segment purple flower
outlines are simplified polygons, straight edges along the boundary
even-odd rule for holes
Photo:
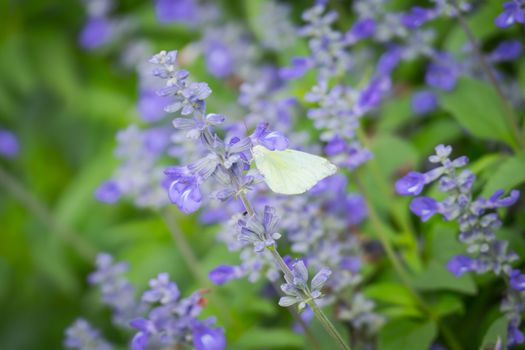
[[[157,121],[161,119],[166,115],[165,108],[171,101],[164,96],[160,96],[153,91],[148,90],[141,91],[137,105],[137,110],[139,114],[142,119],[148,122],[153,122]]]
[[[193,344],[196,350],[222,350],[226,348],[226,340],[223,328],[210,328],[201,322],[195,322],[192,331]]]
[[[155,278],[150,280],[149,284],[151,289],[146,291],[143,295],[142,300],[149,303],[154,303],[158,302],[162,304],[168,304],[176,301],[180,297],[180,292],[176,283],[170,281],[168,273],[161,273]]]
[[[450,91],[455,87],[458,75],[456,63],[450,55],[446,53],[438,53],[433,62],[429,66],[427,70],[425,78],[426,82],[429,86],[438,88],[446,91]]]
[[[117,182],[112,180],[108,180],[103,183],[99,186],[95,192],[95,197],[98,201],[110,204],[116,203],[121,197],[122,193]]]
[[[518,344],[522,344],[525,340],[525,337],[523,333],[519,328],[519,321],[512,320],[509,324],[508,328],[507,341],[507,346],[510,347]]]
[[[130,323],[131,326],[139,330],[139,332],[134,335],[131,342],[131,346],[132,350],[143,350],[147,349],[149,343],[150,337],[150,333],[153,333],[154,325],[148,320],[143,318],[139,318],[132,321]]]
[[[205,54],[205,59],[207,68],[210,73],[214,76],[220,78],[224,78],[229,76],[233,73],[235,64],[231,49],[227,47],[224,43],[214,40],[206,43]]]
[[[516,40],[507,40],[500,43],[492,52],[489,56],[489,59],[493,62],[512,61],[516,59],[521,55],[522,51],[522,45],[520,41]]]
[[[99,330],[95,329],[84,319],[77,319],[71,326],[66,329],[66,337],[64,341],[65,348],[83,350],[87,349],[92,350],[110,350],[114,348],[103,338],[102,338]]]
[[[361,93],[358,98],[357,103],[357,109],[364,112],[377,107],[380,103],[383,98],[390,90],[391,86],[391,82],[390,78],[385,76],[380,78],[373,79],[370,83]]]
[[[346,33],[345,38],[349,43],[353,43],[359,40],[367,38],[373,35],[376,29],[376,23],[374,19],[370,18],[364,18],[355,22],[349,31]]]
[[[397,181],[395,185],[396,190],[398,194],[405,195],[410,195],[412,196],[419,195],[423,189],[425,185],[425,178],[424,174],[417,172],[410,172],[402,178]]]
[[[155,9],[158,21],[163,23],[176,22],[180,22],[189,23],[194,22],[197,18],[197,10],[198,10],[196,2],[193,0],[155,0]]]
[[[417,28],[421,26],[425,23],[433,18],[435,13],[434,9],[428,9],[417,6],[414,6],[409,12],[402,15],[401,20],[404,25],[408,28],[413,29]]]
[[[284,135],[279,132],[274,131],[272,132],[268,131],[268,123],[262,122],[257,125],[256,129],[250,137],[250,138],[254,144],[259,144],[270,150],[285,150],[288,146],[288,139]]]
[[[338,154],[340,154],[348,150],[348,147],[346,141],[341,137],[337,135],[327,143],[324,149],[325,154],[329,156],[334,156]]]
[[[393,70],[397,67],[401,59],[402,49],[398,46],[391,46],[380,58],[376,68],[377,74],[382,75],[390,75]]]
[[[416,215],[420,216],[423,222],[424,222],[431,218],[434,214],[438,212],[438,202],[432,198],[428,197],[418,197],[413,199],[410,205],[410,210]]]
[[[518,190],[512,190],[509,196],[505,198],[501,198],[505,191],[500,189],[500,190],[495,191],[495,193],[488,199],[486,203],[488,208],[494,208],[507,207],[513,205],[519,199],[520,193]]]
[[[525,22],[525,15],[522,4],[523,5],[521,0],[512,0],[504,4],[504,11],[500,15],[496,17],[495,22],[496,25],[501,28],[505,28],[509,27],[515,23],[519,23],[524,24]]]
[[[197,211],[200,207],[203,199],[196,176],[192,175],[187,167],[171,167],[165,170],[165,174],[167,175],[168,189],[168,194],[172,203],[176,204],[181,211],[187,214]]]
[[[426,114],[432,112],[437,108],[438,102],[437,95],[430,91],[420,91],[412,96],[412,109],[415,114],[420,115]]]
[[[447,265],[448,270],[452,273],[457,277],[458,277],[467,272],[475,270],[476,266],[476,261],[469,257],[464,255],[460,255],[454,257],[450,259]]]
[[[10,158],[17,156],[19,152],[19,142],[17,137],[13,133],[9,131],[4,129],[0,129],[0,155]]]
[[[228,282],[233,279],[240,277],[241,273],[239,266],[224,265],[220,265],[215,268],[209,272],[208,277],[214,284],[218,285],[222,285]]]
[[[290,80],[297,79],[301,77],[312,67],[313,63],[309,57],[294,57],[291,61],[291,67],[284,67],[279,70],[279,77],[284,80]]]
[[[79,36],[79,41],[82,47],[89,50],[95,49],[100,47],[108,43],[111,38],[113,34],[113,25],[109,19],[102,17],[97,17],[95,18],[90,18],[82,30]]]
[[[523,274],[518,270],[512,270],[510,274],[510,286],[514,289],[520,291],[524,291],[525,289],[525,275]]]

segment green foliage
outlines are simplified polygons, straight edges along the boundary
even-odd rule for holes
[[[379,335],[379,350],[395,350],[418,349],[428,349],[437,334],[437,329],[436,325],[430,322],[424,323],[404,319],[402,320],[395,320],[387,324],[382,330]]]
[[[442,107],[450,112],[453,117],[469,132],[473,135],[482,139],[501,141],[514,146],[515,142],[505,122],[505,112],[498,96],[494,88],[487,83],[470,78],[460,78],[453,93],[445,93],[441,95],[442,103]]]

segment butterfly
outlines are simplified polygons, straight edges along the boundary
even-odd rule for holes
[[[334,174],[337,170],[336,166],[325,158],[304,152],[289,149],[272,151],[260,145],[257,145],[252,148],[252,153],[255,164],[260,173],[264,176],[265,181],[272,191],[277,193],[289,195],[299,194],[306,192],[323,179]]]

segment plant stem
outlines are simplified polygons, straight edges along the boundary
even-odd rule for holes
[[[336,341],[341,349],[346,350],[350,350],[350,348],[345,342],[342,337],[337,330],[323,312],[322,310],[317,307],[314,300],[310,300],[308,303],[317,318],[325,329]],[[274,246],[266,247],[271,253],[274,258],[278,263],[283,273],[289,281],[293,280],[293,276],[292,272],[286,264],[283,259]]]
[[[461,26],[473,48],[483,70],[490,82],[496,91],[498,96],[501,101],[503,107],[506,122],[519,148],[523,150],[525,149],[525,141],[523,137],[521,137],[519,124],[519,120],[514,112],[512,105],[505,95],[493,71],[480,48],[477,40],[475,36],[463,15],[457,3],[457,0],[453,0],[452,3],[456,10],[458,19]]]
[[[26,188],[19,180],[0,167],[0,185],[18,201],[38,220],[43,224],[52,232],[54,232],[67,243],[74,247],[80,256],[87,261],[92,262],[97,252],[90,242],[86,240],[78,233],[63,225],[54,219],[52,212],[37,198],[30,192]]]
[[[354,181],[363,195],[369,209],[369,218],[381,243],[385,250],[387,257],[393,266],[402,283],[407,289],[417,303],[418,303],[421,310],[427,314],[431,320],[437,324],[446,340],[451,350],[462,350],[462,346],[455,337],[453,333],[449,330],[447,326],[440,322],[439,318],[414,287],[413,287],[410,275],[399,258],[396,254],[391,244],[386,231],[385,230],[385,226],[375,209],[370,203],[367,193],[358,176],[354,173],[353,177]]]
[[[410,249],[417,249],[417,244],[416,235],[411,223],[404,216],[400,208],[396,206],[392,206],[392,214],[394,220],[399,227],[406,240],[410,245]],[[376,159],[374,158],[369,160],[371,172],[375,182],[387,202],[392,203],[394,199],[392,188],[387,182],[383,176]],[[357,135],[360,142],[366,147],[370,149],[371,148],[371,144],[370,140],[362,129],[358,127]]]
[[[322,350],[321,346],[313,333],[312,333],[307,324],[294,309],[290,307],[291,308],[287,308],[294,319],[300,326],[303,330],[304,331],[306,336],[310,342],[316,350]],[[274,282],[271,283],[275,291],[278,295],[282,296],[284,295],[277,284]]]
[[[308,302],[318,320],[319,320],[327,332],[335,339],[339,346],[343,350],[350,350],[350,348],[344,341],[342,337],[337,330],[323,312],[317,306],[313,300]],[[278,264],[285,277],[286,280],[291,281],[293,280],[293,275],[291,269],[285,264],[284,260],[277,250],[275,246],[268,246],[267,249],[272,255],[274,259]],[[246,210],[250,216],[255,215],[255,212],[244,192],[240,192],[239,196]]]

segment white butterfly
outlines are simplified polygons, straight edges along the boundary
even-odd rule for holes
[[[288,149],[281,151],[272,151],[260,145],[256,145],[252,151],[256,166],[259,171],[264,177],[265,181],[273,192],[290,195],[304,193],[323,179],[334,174],[337,170],[336,166],[326,159],[315,155],[295,150]]]

